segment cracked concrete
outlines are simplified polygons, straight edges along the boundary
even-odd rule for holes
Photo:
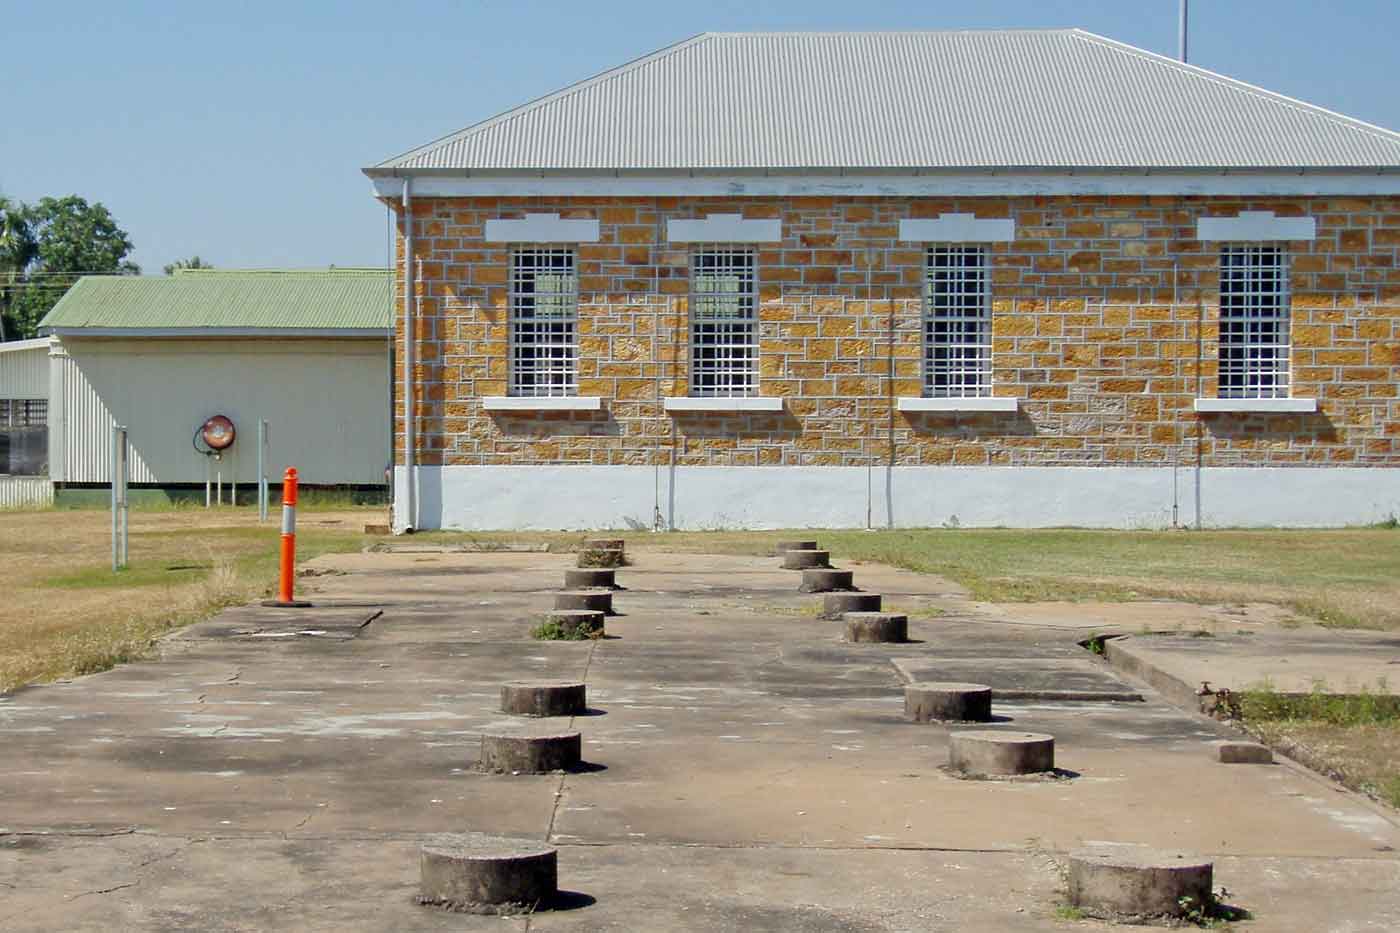
[[[533,642],[526,633],[561,583],[568,556],[534,553],[359,554],[317,560],[313,610],[237,609],[171,638],[161,660],[0,698],[0,928],[7,930],[450,930],[1043,931],[1097,926],[1056,921],[1061,883],[1056,854],[1090,842],[1133,842],[1212,855],[1233,902],[1256,913],[1247,930],[1307,931],[1400,929],[1400,829],[1394,816],[1293,765],[1221,766],[1206,751],[1223,727],[1169,706],[1152,690],[1089,658],[1074,642],[1103,627],[1099,611],[1077,623],[1070,611],[975,605],[946,581],[870,564],[856,566],[856,582],[909,615],[912,645],[847,645],[775,559],[664,554],[632,546],[607,641]],[[560,885],[576,894],[562,910],[504,919],[449,914],[414,906],[419,839],[438,831],[478,831],[548,840],[560,848]],[[902,720],[902,687],[908,678],[947,674],[1022,689],[1022,699],[994,702],[995,728],[1052,732],[1068,781],[1014,783],[958,781],[943,773],[950,728]],[[550,722],[583,732],[588,771],[563,775],[483,775],[474,770],[480,732],[514,722],[497,709],[500,682],[536,678],[587,682],[589,714]],[[238,633],[306,631],[344,635],[254,638]],[[1103,693],[1143,696],[1140,702],[1105,702]],[[1061,687],[1074,687],[1089,700],[1056,698]]]

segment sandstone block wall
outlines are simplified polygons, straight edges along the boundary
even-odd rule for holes
[[[1114,465],[1397,465],[1400,368],[1400,199],[1135,197],[928,198],[525,198],[423,199],[414,203],[419,457],[424,464],[560,464],[819,465],[823,464]],[[1216,394],[1218,244],[1195,240],[1197,217],[1233,216],[1243,209],[1317,218],[1317,240],[1290,244],[1294,396],[1318,398],[1317,414],[1196,416],[1192,399]],[[665,242],[665,221],[723,212],[782,219],[783,242],[757,247],[760,311],[760,394],[787,397],[783,413],[733,415],[665,413],[660,399],[687,392],[687,300],[690,246]],[[897,240],[900,218],[934,217],[946,211],[1015,219],[1015,241],[987,245],[992,272],[994,394],[1021,399],[1016,414],[913,414],[894,411],[895,397],[920,394],[920,328],[924,246]],[[507,393],[509,247],[482,241],[485,220],[546,211],[600,220],[601,242],[579,245],[579,394],[602,396],[602,412],[487,413],[480,398]],[[399,355],[402,359],[402,240],[399,236]]]

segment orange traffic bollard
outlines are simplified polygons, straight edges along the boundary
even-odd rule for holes
[[[280,547],[279,581],[277,599],[262,602],[264,606],[289,608],[311,607],[311,603],[294,599],[295,559],[295,517],[298,494],[298,475],[295,468],[289,467],[284,472],[282,504],[283,508]]]

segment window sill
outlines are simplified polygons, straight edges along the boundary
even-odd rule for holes
[[[1019,398],[1013,397],[899,397],[897,401],[898,410],[904,412],[973,412],[1014,413],[1019,409]]]
[[[766,412],[783,411],[784,399],[780,397],[747,396],[743,397],[688,397],[668,397],[664,399],[664,409],[669,412]]]
[[[1199,413],[1312,413],[1317,411],[1317,400],[1313,398],[1196,398],[1194,402],[1194,410]]]
[[[601,398],[596,396],[542,397],[491,396],[483,398],[483,406],[486,411],[519,412],[546,411],[596,411],[601,409]]]

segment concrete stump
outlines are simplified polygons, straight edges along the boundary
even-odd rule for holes
[[[519,715],[541,717],[578,715],[586,712],[586,690],[585,683],[558,681],[554,682],[515,682],[501,685],[501,708],[503,712]]]
[[[490,913],[511,913],[532,910],[553,900],[558,894],[556,849],[533,842],[470,833],[466,834],[442,834],[431,837],[421,846],[419,903],[465,912]]]
[[[775,544],[774,551],[774,556],[783,556],[788,550],[816,550],[818,546],[818,542],[814,540],[790,540],[788,541],[779,541]]]
[[[1126,920],[1182,916],[1192,910],[1207,910],[1213,903],[1213,863],[1202,859],[1138,846],[1095,846],[1070,853],[1068,886],[1070,903],[1095,916]]]
[[[1258,743],[1233,740],[1224,740],[1212,743],[1212,754],[1218,762],[1228,764],[1273,764],[1273,756],[1270,748]]]
[[[878,612],[850,612],[843,616],[846,627],[846,641],[856,643],[902,643],[908,641],[907,628],[907,615]]]
[[[605,634],[605,615],[602,611],[579,610],[557,610],[546,614],[545,621],[558,627],[562,636],[566,639]]]
[[[951,769],[970,775],[1016,775],[1046,772],[1054,769],[1054,740],[1052,736],[1038,733],[992,731],[954,731],[950,736],[949,765]]]
[[[577,566],[581,568],[614,568],[623,566],[625,562],[625,555],[622,549],[585,548],[579,551],[576,562]]]
[[[565,570],[564,579],[564,585],[566,589],[597,587],[611,590],[618,588],[615,581],[615,570],[604,568],[579,568]]]
[[[544,773],[574,768],[581,763],[581,735],[578,731],[553,734],[522,731],[482,733],[478,766],[481,771],[500,773]]]
[[[882,597],[878,594],[853,592],[838,592],[824,595],[822,611],[818,618],[829,620],[841,619],[843,615],[849,612],[879,612],[882,608]]]
[[[585,610],[603,613],[609,615],[613,614],[612,597],[612,592],[604,590],[564,590],[556,593],[554,597],[554,609],[559,610]]]
[[[618,538],[590,538],[583,541],[583,548],[591,550],[612,550],[625,551],[625,543],[624,539]]]
[[[945,682],[921,682],[905,686],[905,716],[915,722],[990,722],[992,692],[990,687],[980,684]]]
[[[800,592],[817,593],[854,590],[853,572],[848,570],[838,570],[827,568],[811,568],[802,570],[802,582],[799,588]],[[788,555],[817,553],[823,554],[826,552],[813,552],[791,551]]]
[[[824,550],[808,549],[796,549],[783,552],[783,569],[804,570],[810,568],[823,568],[829,566],[829,552]]]

